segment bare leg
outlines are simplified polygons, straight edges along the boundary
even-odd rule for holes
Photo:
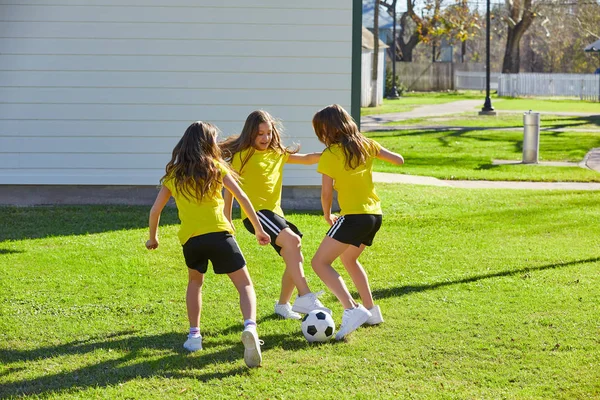
[[[240,307],[244,321],[250,319],[256,322],[256,294],[246,266],[236,271],[228,274],[229,277],[235,286],[240,296]]]
[[[284,304],[289,302],[293,294],[295,287],[294,282],[288,269],[286,268],[282,276],[281,283],[281,290],[279,299],[278,304]]]
[[[333,261],[345,251],[350,245],[342,243],[330,237],[326,236],[323,240],[312,260],[312,266],[314,271],[334,294],[346,309],[356,307],[357,303],[353,299],[342,278],[335,270],[332,266]]]
[[[366,272],[358,261],[358,258],[364,250],[366,246],[363,244],[358,248],[354,246],[350,246],[341,254],[340,259],[351,278],[361,298],[363,304],[367,309],[371,309],[374,305],[372,296]]]
[[[290,301],[294,288],[297,288],[299,296],[302,296],[310,292],[304,273],[303,264],[304,259],[301,250],[301,238],[288,228],[286,228],[279,233],[276,240],[276,244],[282,248],[280,253],[286,265],[286,268],[282,278],[282,287],[280,295],[279,303],[284,304]]]
[[[188,284],[186,294],[186,301],[187,311],[190,327],[199,327],[202,302],[202,287],[204,280],[204,275],[198,271],[188,268]]]

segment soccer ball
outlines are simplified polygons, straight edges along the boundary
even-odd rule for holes
[[[301,325],[302,331],[306,339],[310,342],[325,342],[331,339],[335,331],[335,324],[330,314],[319,310],[314,310],[303,317]]]

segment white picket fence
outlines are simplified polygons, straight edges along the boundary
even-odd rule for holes
[[[455,89],[462,90],[486,90],[486,72],[462,71],[454,70],[454,85]],[[500,73],[490,72],[490,90],[497,90]]]
[[[533,73],[521,73],[517,74],[500,74],[498,85],[498,95],[511,97],[528,96],[569,97],[577,97],[582,100],[600,101],[600,75],[596,74],[555,74]]]

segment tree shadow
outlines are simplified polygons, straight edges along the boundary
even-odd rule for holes
[[[528,267],[515,270],[503,271],[489,274],[477,275],[453,281],[446,281],[423,285],[407,285],[390,288],[374,290],[372,294],[374,298],[381,298],[398,297],[415,293],[436,289],[447,286],[474,282],[486,279],[523,274],[530,272],[540,271],[550,269],[562,268],[573,265],[598,262],[600,261],[600,257],[558,263],[549,264],[536,267]]]
[[[0,398],[28,395],[46,395],[75,389],[103,387],[116,385],[135,379],[157,377],[165,377],[178,379],[193,378],[205,382],[222,379],[231,376],[249,374],[249,369],[244,365],[243,358],[244,348],[240,340],[204,337],[204,351],[190,353],[183,349],[182,340],[186,337],[179,332],[172,332],[156,335],[138,336],[139,332],[131,331],[123,331],[108,336],[58,345],[28,350],[0,349],[0,360],[6,367],[5,377],[17,372],[22,371],[24,367],[10,367],[11,363],[27,362],[28,364],[45,359],[60,358],[71,355],[84,355],[99,351],[117,351],[126,354],[116,358],[103,361],[74,370],[24,379],[0,385]],[[265,341],[262,347],[263,355],[273,348],[282,348],[286,350],[299,349],[310,345],[299,331],[299,336],[281,335],[265,335],[260,338]],[[201,372],[204,367],[215,364],[232,365],[227,371],[217,372]],[[165,355],[157,358],[157,352],[148,353],[148,350],[156,350]],[[216,347],[226,347],[217,351],[209,350]],[[235,330],[241,333],[241,329],[236,325]]]

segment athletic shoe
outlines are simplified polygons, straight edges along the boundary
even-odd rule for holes
[[[292,307],[292,311],[303,314],[307,314],[314,310],[320,310],[332,315],[332,311],[328,308],[323,305],[317,297],[325,292],[321,291],[317,293],[309,293],[303,296],[297,296],[295,301]]]
[[[291,305],[288,303],[283,304],[279,304],[277,301],[275,304],[275,314],[285,319],[290,319],[299,320],[303,317],[301,315],[293,311]]]
[[[251,324],[246,327],[242,333],[241,339],[245,349],[244,352],[244,360],[247,366],[251,368],[260,366],[262,361],[262,357],[261,352],[260,345],[265,343],[258,339],[258,336],[255,325]]]
[[[381,323],[385,321],[384,320],[382,316],[381,311],[378,305],[374,305],[371,309],[367,310],[372,314],[371,316],[366,322],[367,325],[376,325]]]
[[[193,337],[189,336],[188,337],[188,338],[184,344],[183,343],[183,347],[187,350],[191,352],[202,350],[202,336]]]
[[[356,308],[348,309],[344,310],[342,318],[342,322],[340,327],[336,335],[336,340],[342,340],[345,336],[349,334],[365,323],[371,316],[371,313],[363,306],[359,304]]]

